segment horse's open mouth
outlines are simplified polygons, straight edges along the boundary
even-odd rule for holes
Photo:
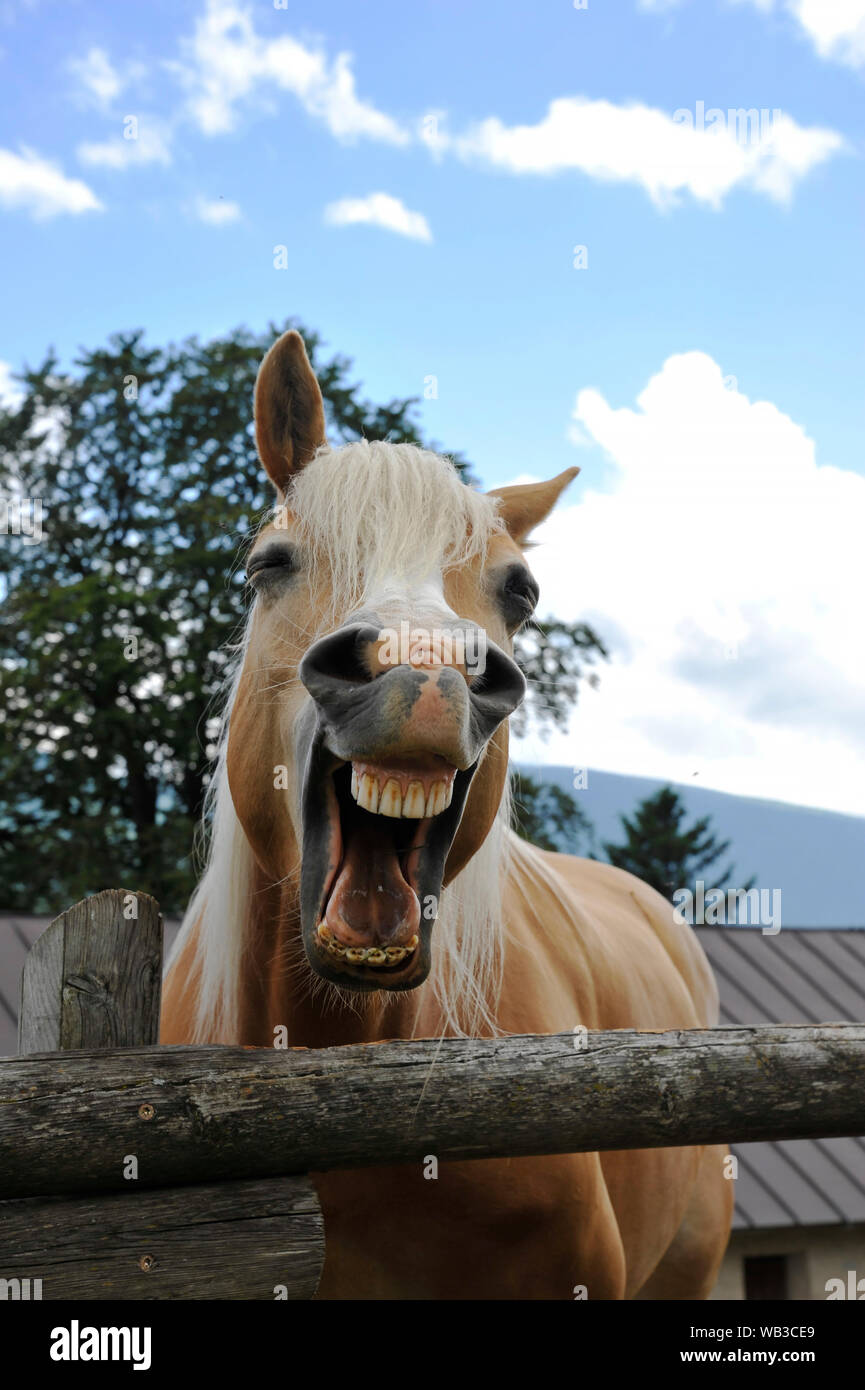
[[[401,758],[398,762],[336,761],[321,744],[309,760],[303,807],[303,857],[301,898],[304,942],[312,968],[325,978],[356,990],[408,990],[422,983],[430,970],[430,932],[437,914],[446,858],[456,833],[474,768],[462,772],[438,757]]]

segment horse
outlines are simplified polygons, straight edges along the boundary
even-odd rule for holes
[[[717,986],[697,938],[656,890],[609,864],[540,850],[512,833],[508,795],[508,718],[525,695],[525,680],[513,657],[513,635],[531,618],[540,594],[526,561],[527,542],[578,470],[484,494],[466,484],[450,460],[410,444],[364,440],[328,447],[322,395],[299,334],[289,330],[268,349],[256,379],[254,406],[256,447],[277,499],[248,549],[247,576],[253,597],[225,707],[217,761],[208,792],[209,856],[168,964],[161,1029],[163,1043],[208,1042],[317,1048],[401,1038],[712,1027],[718,1020]],[[701,1299],[709,1296],[728,1240],[732,1201],[723,1145],[444,1163],[433,1181],[423,1163],[313,1174],[326,1224],[326,1258],[317,1297],[327,1299]]]

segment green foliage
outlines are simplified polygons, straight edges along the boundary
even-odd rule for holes
[[[511,719],[511,727],[518,734],[523,733],[530,723],[542,734],[552,727],[567,728],[570,712],[578,697],[579,684],[583,680],[594,689],[600,680],[596,672],[586,673],[586,668],[600,658],[607,659],[608,653],[600,637],[585,623],[569,624],[557,619],[542,620],[535,619],[518,634],[515,644],[516,657],[530,685],[524,703]]]
[[[540,782],[516,770],[511,770],[514,830],[523,838],[543,849],[570,854],[589,853],[594,840],[594,830],[591,822],[574,798],[561,788],[551,783]]]
[[[212,342],[150,347],[140,332],[113,335],[103,348],[82,352],[72,372],[62,372],[53,353],[22,377],[25,397],[19,408],[0,411],[0,495],[43,499],[44,537],[38,545],[11,534],[0,541],[0,718],[5,753],[0,785],[0,903],[5,908],[50,912],[106,886],[125,886],[152,892],[170,913],[182,909],[194,881],[190,853],[216,730],[215,707],[246,605],[242,575],[244,542],[273,500],[256,455],[251,422],[252,386],[263,354],[284,327],[299,326],[323,389],[331,442],[383,437],[423,444],[413,398],[376,405],[363,397],[344,356],[325,357],[318,336],[295,323],[256,335],[241,329]],[[524,662],[531,673],[560,671],[561,688],[544,687],[540,718],[561,723],[576,692],[588,630],[553,623],[549,635],[525,639]],[[464,458],[454,462],[471,482]]]
[[[626,836],[624,845],[605,842],[603,848],[611,864],[629,871],[670,899],[677,889],[692,886],[729,850],[730,841],[718,842],[710,828],[710,817],[701,818],[688,830],[684,825],[686,810],[677,792],[668,785],[639,803],[632,818],[619,816]],[[733,865],[729,863],[713,883],[706,882],[706,890],[728,887],[732,883]],[[751,888],[754,882],[752,878],[737,887]]]

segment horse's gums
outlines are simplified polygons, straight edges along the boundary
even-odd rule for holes
[[[304,771],[301,790],[301,921],[303,942],[311,969],[330,981],[358,991],[414,989],[428,977],[431,966],[431,939],[448,858],[476,769],[492,737],[525,694],[525,681],[519,669],[477,623],[467,624],[482,638],[486,661],[482,679],[445,660],[438,643],[428,643],[409,661],[382,662],[380,638],[391,616],[369,606],[307,648],[297,672],[311,700],[295,717],[295,758]],[[440,594],[425,589],[421,602],[438,605],[440,622],[461,621]],[[404,594],[394,589],[387,601],[409,611],[419,598],[408,583]],[[411,832],[394,831],[394,825],[410,824]]]
[[[303,849],[301,877],[301,926],[307,960],[316,974],[347,989],[358,991],[415,989],[426,980],[431,967],[433,926],[437,915],[448,853],[454,840],[476,766],[453,773],[449,804],[432,816],[399,816],[378,813],[361,807],[352,792],[356,771],[346,762],[334,762],[323,745],[311,751],[302,796]],[[420,780],[421,762],[405,764],[403,777],[410,783]],[[398,770],[393,763],[381,773],[387,784]],[[433,777],[426,759],[427,778]]]

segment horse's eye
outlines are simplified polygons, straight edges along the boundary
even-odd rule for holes
[[[290,547],[282,545],[272,545],[253,555],[250,559],[246,569],[248,579],[253,580],[264,574],[271,576],[286,576],[292,574],[297,568],[297,559],[295,551]]]
[[[537,582],[526,567],[521,565],[512,565],[506,572],[500,589],[501,601],[505,616],[509,626],[515,628],[528,620],[537,605],[539,594]]]

